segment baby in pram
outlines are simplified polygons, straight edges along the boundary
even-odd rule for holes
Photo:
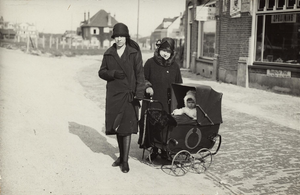
[[[172,113],[172,115],[181,115],[185,114],[191,118],[193,120],[197,120],[196,102],[196,91],[194,90],[189,90],[186,94],[185,98],[184,96],[184,101],[185,107],[179,109],[175,109]]]

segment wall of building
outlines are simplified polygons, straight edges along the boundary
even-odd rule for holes
[[[218,24],[220,26],[216,28],[219,29],[217,40],[219,48],[217,48],[219,55],[219,60],[218,65],[219,69],[219,73],[218,77],[220,81],[230,83],[237,84],[237,80],[238,62],[240,57],[248,57],[249,49],[249,41],[251,34],[252,16],[248,13],[242,13],[241,17],[235,18],[230,17],[229,9],[228,8],[226,12],[222,12],[222,8],[221,10]],[[229,8],[229,4],[226,6]]]
[[[300,96],[300,70],[297,72],[293,71],[292,73],[292,77],[290,78],[283,78],[273,77],[267,76],[267,71],[268,67],[258,66],[249,66],[249,87],[255,88],[259,88],[268,89],[282,93],[291,94],[295,95]],[[278,67],[277,70],[282,70],[283,68]]]
[[[185,11],[186,9],[185,25],[185,29],[186,29],[184,33],[185,38],[184,49],[184,53],[183,66],[186,68],[190,68],[191,66],[191,61],[193,52],[197,52],[197,48],[198,32],[198,21],[194,20],[195,12],[196,11],[195,8],[197,6],[197,0],[186,0],[186,4]],[[192,9],[191,10],[191,19],[189,22],[189,16],[188,18],[189,12],[189,6],[193,6],[194,8]],[[191,39],[190,41],[187,39],[188,35],[188,33],[191,35]],[[191,28],[189,33],[188,31],[188,27],[189,25]],[[189,54],[189,59],[188,57]]]

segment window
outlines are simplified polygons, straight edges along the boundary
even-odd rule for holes
[[[215,45],[216,27],[216,21],[214,20],[210,20],[203,23],[203,48],[202,46],[203,53],[203,57],[208,57],[212,58],[214,55],[215,49]]]
[[[91,28],[90,31],[91,34],[94,35],[99,35],[99,28]]]
[[[216,23],[215,14],[216,10],[215,5],[215,1],[202,5],[204,7],[200,7],[199,10],[200,11],[204,12],[204,10],[207,11],[207,18],[199,22],[199,33],[198,56],[200,57],[209,58],[213,58],[214,56],[216,43]]]
[[[296,4],[298,0],[258,0],[257,22],[256,37],[256,44],[255,61],[264,62],[295,64],[300,65],[300,10]],[[270,6],[274,6],[272,10],[268,10]]]
[[[106,33],[110,33],[110,31],[111,31],[109,27],[104,27],[103,32]]]

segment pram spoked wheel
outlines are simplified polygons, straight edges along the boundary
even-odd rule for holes
[[[210,166],[212,162],[212,154],[209,149],[203,148],[196,152],[198,153],[193,154],[193,157],[194,161],[192,165],[192,171],[198,173],[202,173],[206,171]]]
[[[182,176],[186,174],[189,170],[191,167],[193,163],[193,158],[191,154],[191,153],[186,150],[182,150],[175,155],[172,160],[171,171],[177,176]]]

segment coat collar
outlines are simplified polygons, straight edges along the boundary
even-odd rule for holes
[[[125,65],[128,63],[128,59],[130,59],[130,55],[139,52],[136,49],[128,45],[126,45],[125,51],[121,57],[119,57],[117,53],[116,44],[113,44],[104,54],[104,56],[112,56],[120,67],[124,72],[127,75],[128,79],[130,74],[130,69],[128,65]]]
[[[168,60],[163,60],[165,59],[161,57],[158,53],[158,49],[156,49],[154,53],[154,57],[153,57],[156,62],[157,63],[162,66],[171,66],[175,60],[176,52],[175,54],[175,50],[174,52],[170,57]]]
[[[103,54],[106,55],[117,55],[116,43],[115,45],[115,43]],[[128,54],[137,53],[138,51],[134,48],[130,46],[127,44],[125,50],[127,50]]]

